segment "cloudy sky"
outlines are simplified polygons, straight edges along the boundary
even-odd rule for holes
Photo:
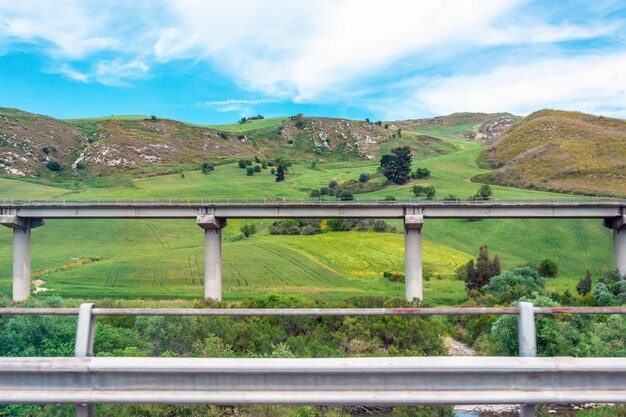
[[[229,123],[243,116],[303,114],[389,120],[446,114],[459,111],[508,112],[523,115],[541,108],[569,109],[626,118],[626,3],[622,0],[281,0],[0,0],[0,105],[66,118],[119,114],[151,114],[199,123]]]

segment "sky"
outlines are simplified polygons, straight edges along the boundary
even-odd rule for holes
[[[233,123],[241,118],[261,114],[267,117],[297,114],[377,120],[420,118],[459,112],[510,112],[521,116],[543,108],[556,108],[626,118],[626,2],[619,0],[243,0],[0,0],[0,107],[12,107],[61,118],[73,118],[128,114],[154,115],[202,124]]]

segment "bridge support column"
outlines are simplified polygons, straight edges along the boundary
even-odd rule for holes
[[[31,229],[43,225],[43,221],[39,219],[22,218],[14,215],[2,215],[0,218],[0,224],[4,225],[13,229],[13,279],[12,296],[14,301],[23,301],[28,299],[30,295],[31,267]]]
[[[421,231],[423,224],[423,215],[406,215],[404,220],[405,234],[405,290],[406,298],[409,302],[416,298],[423,301],[422,263],[422,242]]]
[[[532,303],[526,302],[520,302],[519,305],[520,312],[518,318],[518,335],[519,357],[536,357],[537,355],[535,322],[534,307]],[[532,404],[520,404],[520,417],[536,417],[536,405]]]
[[[626,215],[618,217],[604,220],[604,225],[613,230],[614,250],[614,266],[616,271],[622,276],[626,276]]]
[[[197,224],[205,230],[205,274],[204,299],[212,299],[220,302],[222,298],[222,282],[221,259],[221,230],[226,224],[226,220],[221,218],[217,218],[213,215],[199,215],[197,218]]]

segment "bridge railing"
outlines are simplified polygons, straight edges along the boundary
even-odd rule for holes
[[[352,405],[487,404],[521,404],[521,416],[535,415],[535,404],[599,402],[626,403],[626,359],[619,358],[536,358],[535,316],[557,314],[626,314],[626,307],[535,307],[530,303],[520,303],[519,307],[419,308],[240,309],[208,308],[204,309],[97,308],[90,302],[75,308],[0,308],[0,315],[78,315],[74,358],[0,358],[0,403],[76,404],[77,416],[91,416],[94,403],[130,403],[275,404]],[[490,357],[339,358],[314,359],[93,358],[95,318],[101,316],[387,316],[485,315],[518,315],[518,337],[520,358]]]
[[[575,199],[567,198],[545,199],[513,198],[494,198],[486,199],[472,198],[468,199],[454,198],[417,198],[373,199],[364,199],[356,198],[352,200],[296,198],[277,198],[271,199],[256,199],[182,198],[142,199],[91,200],[87,201],[70,199],[46,200],[27,199],[29,200],[5,199],[1,200],[4,206],[55,206],[61,204],[81,205],[92,206],[96,205],[109,206],[122,205],[120,206],[137,205],[141,206],[162,205],[240,205],[251,206],[258,205],[279,204],[313,206],[326,205],[411,205],[415,204],[424,205],[585,205],[589,204],[598,205],[626,205],[626,199],[595,197]]]

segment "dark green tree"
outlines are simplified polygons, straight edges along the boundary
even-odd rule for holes
[[[280,165],[277,170],[276,173],[276,182],[280,182],[284,181],[285,177],[285,170],[282,165]]]
[[[537,268],[537,272],[544,277],[556,277],[558,273],[558,266],[554,260],[546,258],[542,260]]]
[[[483,184],[476,193],[474,197],[475,198],[484,200],[488,200],[491,196],[492,195],[492,191],[491,187],[487,184]]]
[[[361,173],[359,177],[359,182],[363,183],[368,182],[371,178],[370,174],[368,173]]]
[[[429,178],[431,174],[428,168],[417,168],[413,175],[413,178],[418,179],[424,179]]]
[[[479,250],[479,254],[475,262],[471,259],[466,266],[466,273],[465,277],[466,289],[469,291],[483,291],[483,287],[488,284],[491,278],[501,274],[501,269],[499,259],[497,255],[490,261],[489,256],[488,245],[482,245]]]
[[[201,166],[202,173],[206,175],[210,172],[214,170],[214,166],[207,162],[203,162]]]
[[[392,149],[390,154],[383,155],[380,162],[383,173],[388,180],[396,184],[405,184],[409,178],[412,159],[411,151],[408,146],[403,146]]]
[[[51,160],[52,161],[48,161],[46,165],[48,169],[55,172],[59,172],[62,171],[63,168],[61,164],[57,161]]]
[[[245,224],[240,230],[243,235],[247,238],[256,233],[256,226],[253,224]]]
[[[587,269],[584,277],[580,279],[576,286],[576,291],[577,291],[579,295],[584,296],[591,292],[592,286],[592,279],[591,272]]]
[[[253,167],[247,167],[246,172],[247,176],[253,176],[255,171]]]

